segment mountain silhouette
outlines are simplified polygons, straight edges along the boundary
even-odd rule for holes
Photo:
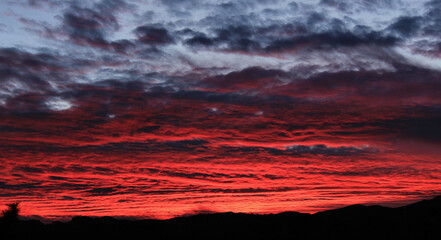
[[[311,214],[294,212],[287,212],[272,214],[219,213],[201,214],[164,220],[123,220],[110,217],[101,217],[97,218],[81,216],[75,217],[70,221],[65,223],[57,221],[48,224],[44,224],[37,220],[18,221],[11,224],[6,224],[0,220],[1,239],[155,239],[311,239],[441,239],[441,196],[429,200],[425,200],[401,207],[392,208],[376,205],[372,206],[356,205]]]

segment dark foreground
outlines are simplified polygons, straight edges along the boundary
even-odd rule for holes
[[[140,239],[441,239],[441,196],[433,199],[419,202],[399,208],[390,208],[379,206],[372,206],[354,205],[343,208],[311,214],[288,212],[278,214],[260,215],[233,213],[202,214],[189,217],[183,217],[166,220],[143,220],[135,221],[114,219],[110,217],[93,218],[87,217],[75,217],[68,223],[55,222],[48,224],[44,224],[37,220],[21,221],[10,223],[1,222],[0,227],[0,239]]]

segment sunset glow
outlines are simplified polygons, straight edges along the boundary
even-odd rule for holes
[[[166,219],[177,216],[208,212],[276,213],[285,211],[314,212],[358,203],[398,206],[441,194],[441,4],[437,1],[392,0],[354,1],[323,0],[319,1],[227,1],[155,1],[105,0],[99,1],[7,0],[0,7],[0,154],[0,205],[20,200],[23,215],[52,220],[68,219],[76,215]]]

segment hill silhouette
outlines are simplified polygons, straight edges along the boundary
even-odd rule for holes
[[[353,205],[342,208],[320,212],[312,214],[293,212],[285,212],[277,214],[268,214],[264,215],[226,212],[222,213],[201,214],[164,220],[121,220],[110,217],[102,217],[96,218],[79,216],[66,223],[56,221],[49,224],[44,224],[37,220],[16,221],[12,224],[6,224],[0,221],[1,239],[342,239],[441,239],[441,196],[400,207],[392,208],[375,205],[376,206]]]

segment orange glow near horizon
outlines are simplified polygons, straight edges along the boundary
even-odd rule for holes
[[[353,204],[377,204],[396,206],[441,194],[441,167],[438,163],[440,151],[437,144],[398,137],[397,118],[406,119],[408,113],[393,106],[373,109],[361,106],[353,107],[334,106],[334,109],[346,109],[337,115],[327,109],[328,105],[298,106],[292,111],[287,107],[228,105],[217,104],[218,112],[212,113],[204,102],[184,101],[174,102],[169,100],[168,106],[142,108],[114,109],[120,115],[95,122],[92,112],[98,109],[94,106],[77,108],[68,111],[36,116],[31,113],[22,115],[13,114],[1,119],[1,124],[13,130],[4,134],[1,146],[0,185],[2,189],[0,204],[16,201],[22,202],[22,215],[54,220],[80,215],[166,219],[177,216],[207,212],[225,212],[274,213],[286,211],[315,212]],[[255,115],[261,108],[264,114]]]
[[[404,154],[388,150],[363,154],[356,156],[327,156],[323,154],[282,155],[270,154],[260,149],[242,156],[230,151],[229,156],[214,158],[205,155],[223,156],[221,152],[226,150],[218,146],[209,152],[200,152],[199,157],[193,153],[186,154],[160,153],[153,154],[143,153],[124,159],[117,151],[109,155],[104,151],[58,153],[48,152],[28,156],[10,151],[8,166],[4,166],[2,171],[11,173],[3,178],[4,185],[9,186],[3,194],[15,194],[15,197],[1,197],[0,204],[4,204],[14,201],[21,201],[22,215],[30,217],[42,217],[48,220],[67,220],[76,215],[97,216],[105,216],[164,219],[191,214],[217,212],[275,213],[289,211],[312,213],[353,204],[379,204],[389,206],[397,206],[433,196],[441,193],[441,171],[436,154]],[[16,190],[22,187],[32,188],[30,191],[22,192]]]

